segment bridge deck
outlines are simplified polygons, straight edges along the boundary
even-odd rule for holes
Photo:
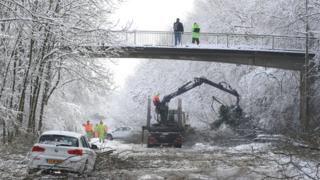
[[[109,37],[117,41],[116,46],[123,49],[116,57],[113,53],[112,57],[127,58],[146,58],[157,59],[180,60],[188,60],[226,63],[250,65],[285,69],[294,70],[302,70],[304,65],[304,54],[306,41],[305,37],[270,35],[240,34],[216,33],[208,33],[202,32],[200,37],[201,47],[195,47],[190,43],[192,35],[190,32],[185,32],[182,37],[182,42],[183,46],[192,46],[190,47],[173,47],[174,41],[174,36],[173,32],[165,31],[110,31],[100,34],[94,34],[88,39],[79,37],[79,43],[92,50],[91,55],[95,57],[106,57],[108,52],[107,47],[116,47],[107,43]],[[315,38],[309,38],[309,51],[316,52],[319,48],[319,40]],[[315,53],[310,53],[310,58],[314,57]]]
[[[155,59],[178,60],[185,60],[200,61],[213,62],[226,63],[267,67],[284,69],[291,70],[302,70],[304,66],[305,58],[305,53],[301,51],[294,51],[272,50],[255,50],[233,49],[223,49],[215,48],[217,49],[202,48],[166,47],[138,46],[129,46],[125,47],[121,47],[122,51],[114,55],[108,57],[123,58],[140,58]],[[105,57],[109,47],[100,46],[96,47],[94,52],[100,51],[100,53],[92,53],[92,57]],[[316,55],[312,53],[308,56],[312,58]],[[88,46],[87,48],[91,50],[93,48]]]

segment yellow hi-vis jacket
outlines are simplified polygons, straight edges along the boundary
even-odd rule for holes
[[[199,38],[200,36],[200,26],[196,23],[195,22],[192,26],[192,38]]]

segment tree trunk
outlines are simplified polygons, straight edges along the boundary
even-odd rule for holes
[[[50,27],[47,27],[44,33],[45,35],[45,39],[42,46],[41,51],[40,64],[37,72],[38,72],[35,82],[34,87],[33,96],[31,102],[30,112],[29,119],[28,127],[29,131],[30,131],[34,133],[36,132],[36,115],[38,104],[41,89],[43,82],[42,84],[44,73],[45,65],[47,61],[45,57],[46,52],[48,52],[50,48],[48,43],[50,39],[51,35],[49,32],[50,31]]]
[[[7,143],[6,142],[6,124],[5,119],[1,119],[3,120],[2,126],[3,124],[3,144]]]
[[[47,100],[50,86],[51,72],[51,68],[52,62],[49,62],[47,67],[47,71],[45,80],[44,84],[45,88],[44,86],[44,91],[42,95],[42,99],[41,103],[39,119],[38,127],[38,131],[41,131],[42,127],[43,120],[43,116],[45,107],[47,104]]]
[[[13,66],[12,83],[11,96],[9,104],[10,109],[14,108],[13,107],[13,100],[15,92],[16,76],[16,70],[18,58],[19,57],[15,56],[15,60]]]
[[[33,81],[32,78],[29,86],[30,86],[29,102],[29,113],[28,124],[27,128],[28,127],[27,131],[30,132],[32,131],[32,120],[31,122],[32,117],[31,117],[33,113],[32,110],[33,110],[32,105],[33,107],[33,101],[32,103],[33,97],[33,90],[34,92],[33,88],[34,90],[33,85]]]
[[[32,95],[30,111],[29,118],[29,122],[28,127],[30,130],[28,131],[35,133],[35,127],[36,121],[35,117],[36,117],[37,108],[39,97],[40,92],[41,88],[41,84],[43,73],[43,69],[44,63],[41,63],[39,71],[41,71],[38,73],[40,73],[36,79],[36,81],[34,85],[34,89]]]
[[[15,127],[16,134],[19,134],[18,123],[21,126],[23,122],[24,105],[25,103],[26,94],[27,84],[29,73],[31,66],[33,55],[33,51],[34,41],[32,37],[30,40],[29,57],[29,61],[27,66],[27,70],[24,77],[23,83],[22,90],[19,102],[18,110],[17,121]]]

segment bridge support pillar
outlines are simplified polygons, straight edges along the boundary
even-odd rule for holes
[[[309,95],[310,91],[309,84],[309,79],[307,75],[304,71],[300,71],[300,124],[303,130],[304,131],[308,131],[310,127],[309,128],[310,123],[310,119],[309,114],[310,116],[309,109]]]

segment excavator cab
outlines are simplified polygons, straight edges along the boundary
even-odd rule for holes
[[[178,120],[178,112],[175,110],[169,110],[168,117],[168,122],[171,123],[179,121]]]
[[[187,123],[187,117],[188,117],[185,112],[182,111],[180,114],[179,110],[175,109],[171,109],[170,111],[169,109],[168,118],[168,123],[180,124],[178,125],[181,127],[185,127],[185,126]],[[179,117],[180,116],[182,117]]]

